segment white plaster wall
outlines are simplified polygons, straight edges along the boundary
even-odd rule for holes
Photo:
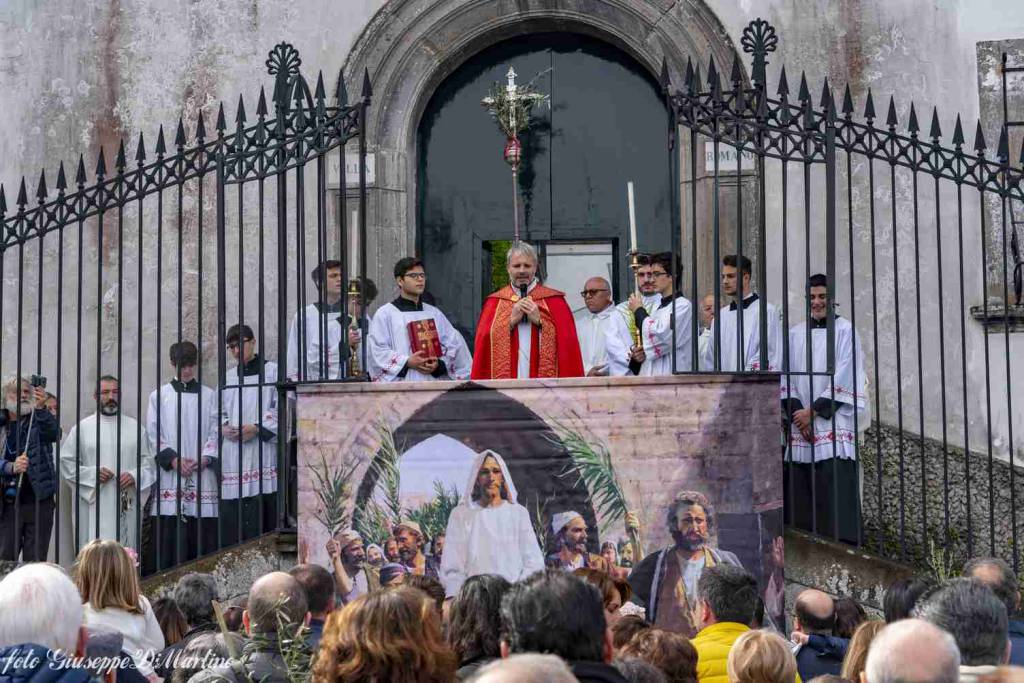
[[[58,160],[72,164],[83,151],[91,180],[98,145],[106,145],[109,167],[118,138],[125,136],[132,156],[138,133],[144,131],[151,154],[159,124],[165,124],[170,141],[178,115],[184,115],[191,137],[197,110],[202,107],[210,131],[218,102],[224,99],[231,126],[239,92],[252,116],[259,85],[273,86],[263,64],[269,49],[282,39],[294,43],[303,56],[303,71],[312,79],[323,68],[329,91],[357,35],[383,5],[382,0],[244,1],[240,0],[61,2],[50,0],[0,3],[0,91],[5,92],[0,127],[0,180],[6,184],[8,207],[12,206],[21,173],[27,175],[32,196],[40,168],[46,167],[51,191]],[[1000,0],[827,0],[708,0],[736,45],[748,20],[761,15],[778,27],[781,49],[770,58],[769,79],[774,85],[779,65],[786,63],[794,93],[802,70],[806,70],[816,101],[824,75],[838,90],[849,81],[859,112],[868,86],[873,89],[880,118],[893,91],[902,123],[913,99],[926,128],[932,104],[940,104],[941,123],[948,140],[957,111],[963,114],[970,142],[978,113],[976,41],[1024,36],[1024,5]],[[897,228],[901,269],[893,273],[887,168],[878,167],[876,188],[879,271],[879,368],[883,420],[896,423],[894,322],[898,316],[903,328],[903,412],[905,428],[916,430],[919,424],[917,360],[912,215],[908,209],[909,178],[898,177]],[[948,194],[942,200],[946,325],[937,328],[934,209],[930,187],[920,188],[922,271],[925,431],[934,437],[943,434],[938,399],[937,338],[946,341],[948,437],[955,443],[963,438],[958,297],[950,294],[957,266],[954,204]],[[984,450],[989,427],[1003,451],[1010,417],[997,392],[1005,385],[1005,370],[992,369],[994,406],[991,421],[985,412],[984,354],[980,327],[967,319],[968,413],[971,446]],[[118,260],[108,247],[117,234],[107,227],[105,253],[98,253],[94,225],[88,225],[83,243],[83,339],[93,348],[97,310],[95,260],[102,257],[105,276],[100,317],[106,330],[116,319],[117,287],[110,279]],[[155,325],[150,294],[144,294],[144,335],[127,335],[122,344],[126,374],[134,368],[138,342],[143,345],[143,396],[169,372],[152,338]],[[866,167],[854,168],[854,240],[857,280],[866,283],[869,263]],[[980,239],[976,205],[970,196],[965,203],[966,307],[981,302]],[[6,375],[15,361],[13,338],[17,263],[10,253],[4,261],[3,370]],[[45,304],[42,367],[52,378],[56,368],[56,295],[50,286]],[[779,234],[780,191],[776,178],[769,177],[769,254],[781,261]],[[873,359],[871,288],[855,286],[858,323]],[[124,319],[136,320],[137,262],[125,259]],[[77,290],[76,237],[67,232],[65,280],[72,293]],[[803,241],[790,235],[790,282],[803,281]],[[199,215],[209,218],[210,207],[187,206],[184,233],[194,236]],[[74,335],[64,332],[64,382],[72,381]],[[196,287],[197,258],[186,254],[184,268],[187,287]],[[150,286],[156,274],[155,256],[143,256],[143,286]],[[795,322],[803,309],[798,287],[787,295]],[[96,351],[83,353],[82,374],[95,375]],[[46,274],[56,270],[56,245],[47,238]],[[847,315],[852,305],[849,287],[842,283],[837,297]],[[34,339],[25,339],[23,365],[35,365]],[[766,287],[778,303],[781,283],[778,267]],[[64,297],[64,326],[76,315],[77,301]],[[845,191],[840,191],[840,235],[847,234]],[[185,315],[186,336],[199,328],[193,312]],[[107,334],[100,355],[107,359],[117,345]],[[164,273],[163,293],[176,297],[176,285]],[[71,423],[70,391],[65,389],[64,425]],[[152,239],[153,207],[149,205],[144,238]],[[203,302],[205,329],[213,310],[207,294]],[[177,323],[164,319],[164,347]],[[125,228],[126,248],[136,245],[134,229]],[[992,354],[1002,353],[1003,339],[990,338]],[[1015,404],[1013,420],[1021,425],[1023,398]],[[682,4],[661,3],[666,12],[685,12]],[[821,220],[820,201],[812,205],[812,225]],[[846,282],[847,257],[838,260],[841,282]],[[899,283],[901,306],[895,311],[892,291]],[[216,349],[208,343],[203,349],[208,362],[214,360]],[[165,217],[164,230],[173,236],[177,223]],[[814,255],[811,269],[823,268],[823,259]],[[837,244],[841,255],[848,251],[846,236]],[[791,225],[802,226],[802,216],[794,211]],[[246,218],[246,235],[254,235],[254,223]],[[176,268],[176,260],[168,256],[164,269]],[[789,188],[796,196],[802,190],[796,181]],[[126,403],[134,406],[136,396],[129,390]],[[33,303],[25,308],[26,321],[34,312]],[[79,393],[91,394],[88,380]]]

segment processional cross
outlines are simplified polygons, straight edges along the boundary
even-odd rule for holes
[[[520,230],[518,212],[518,168],[521,158],[522,146],[517,134],[528,129],[530,124],[530,112],[536,104],[546,101],[548,96],[535,91],[531,83],[521,86],[516,83],[517,74],[511,65],[507,73],[507,83],[503,86],[496,82],[490,95],[482,100],[482,104],[492,115],[506,136],[506,143],[504,149],[504,159],[512,168],[514,242],[520,241]]]

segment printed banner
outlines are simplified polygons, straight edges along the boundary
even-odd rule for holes
[[[597,568],[628,582],[634,599],[657,625],[692,634],[696,627],[696,582],[705,567],[720,563],[738,563],[759,578],[768,620],[779,622],[783,613],[782,483],[777,376],[703,376],[448,383],[349,384],[300,387],[298,397],[300,561],[320,562],[335,573],[344,602],[411,572],[437,576],[450,596],[474,573],[499,573],[513,582],[544,566]]]

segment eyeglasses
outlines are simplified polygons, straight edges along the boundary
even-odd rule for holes
[[[420,272],[422,273],[406,273],[403,277],[411,278],[417,280],[425,280],[427,274]]]
[[[588,289],[580,291],[580,293],[583,298],[588,298],[596,296],[600,293],[610,291],[607,289]]]
[[[660,271],[656,272],[652,272],[650,277],[655,278],[664,276],[668,276],[668,273],[663,271]]]
[[[241,346],[252,341],[251,339],[244,339],[241,343],[237,342],[228,342],[226,345],[228,349],[237,349]]]

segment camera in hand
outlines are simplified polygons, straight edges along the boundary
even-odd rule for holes
[[[46,388],[47,384],[47,379],[45,376],[35,375],[31,375],[30,380],[30,385],[33,387]]]

